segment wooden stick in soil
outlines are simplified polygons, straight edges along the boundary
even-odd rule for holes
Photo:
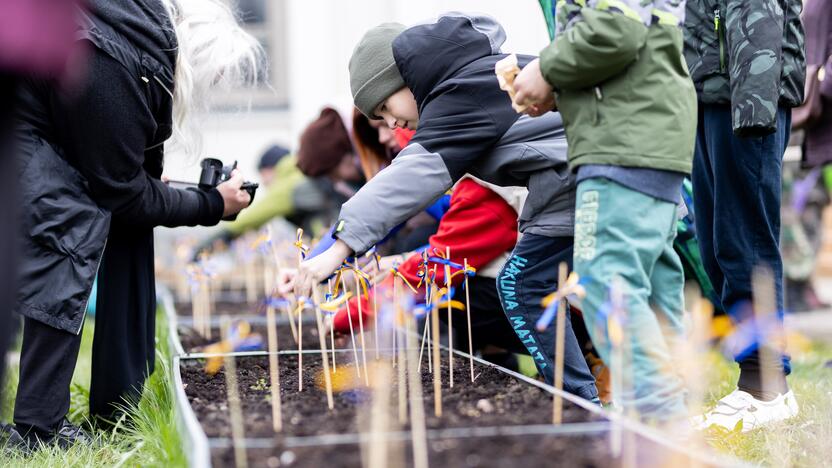
[[[344,303],[346,303],[346,307],[351,339],[351,343],[353,351],[354,357],[354,364],[357,376],[360,380],[361,374],[360,364],[357,351],[355,336],[349,303],[349,299]],[[341,277],[341,285],[345,295],[347,294],[347,291],[345,281],[343,275]]]
[[[303,347],[303,332],[302,334],[303,314],[304,305],[298,297],[297,313],[298,317],[297,329],[298,333],[297,337],[298,351],[298,390],[300,393],[303,389],[302,380],[303,382],[303,363],[302,361],[303,355],[302,351]],[[302,241],[303,229],[299,228],[297,232],[298,243],[297,262],[297,270],[299,273],[303,259],[303,254]]]
[[[355,267],[353,272],[355,277],[355,282],[357,302],[359,325],[359,331],[361,343],[362,361],[364,369],[365,384],[369,387],[369,377],[366,354],[366,347],[363,320],[361,285],[358,268],[358,262],[357,258],[354,258],[354,263]]]
[[[466,305],[465,303],[467,318],[468,344],[470,375],[471,382],[474,382],[473,348],[472,341],[472,333],[471,318],[470,301],[467,258],[464,258],[464,270],[463,270]]]
[[[777,312],[775,284],[774,276],[769,268],[761,266],[756,266],[752,274],[753,314],[758,343],[757,347],[760,362],[766,364],[760,366],[760,378],[763,391],[779,393],[774,383],[779,378],[778,374],[779,370],[768,364],[776,361],[780,358],[775,357],[776,352],[782,353],[781,345],[782,341],[782,330],[780,326],[775,324],[774,317]]]
[[[237,376],[236,361],[234,355],[226,355],[224,359],[228,406],[230,414],[230,422],[232,437],[232,442],[236,466],[244,468],[248,467],[246,451],[243,418],[240,400]],[[224,317],[223,321],[225,333],[224,339],[228,339],[230,323],[228,318]]]
[[[421,372],[423,353],[427,341],[429,347],[428,368],[429,373],[432,373],[432,361],[430,353],[431,340],[430,331],[430,322],[429,315],[425,315],[425,321],[419,357],[419,372]],[[426,249],[423,253],[423,263],[425,270],[424,284],[425,290],[425,309],[430,312],[431,306],[430,293],[429,276],[427,270],[427,252]]]
[[[268,237],[275,268],[273,272],[274,278],[278,278],[282,267],[281,260],[274,243],[272,234],[271,227],[267,226]],[[294,321],[292,316],[290,307],[287,305],[285,308],[286,314],[289,322],[292,335],[296,343],[298,339],[297,332]],[[268,288],[267,294],[274,289],[272,288]]]
[[[377,280],[374,280],[372,286],[373,301],[374,333],[375,359],[378,360],[380,356],[379,346],[378,325],[378,321],[377,290],[376,286]],[[374,278],[378,278],[380,272],[378,263],[375,257],[373,262],[374,266]],[[374,257],[377,253],[373,253]]]
[[[280,390],[278,348],[277,328],[274,309],[270,304],[267,308],[267,328],[270,378],[273,427],[274,432],[279,433],[282,429],[281,399]]]
[[[610,356],[610,374],[612,382],[613,410],[621,419],[623,416],[622,400],[623,392],[623,362],[621,321],[623,302],[620,279],[616,278],[612,282],[610,293],[611,311],[607,319],[607,339],[611,349]],[[612,426],[610,436],[610,447],[611,453],[614,458],[620,457],[622,449],[622,427],[620,422],[616,421]]]
[[[439,333],[438,309],[433,311],[429,311],[432,329],[433,340],[438,340],[432,343],[433,365],[436,371],[433,375],[434,403],[434,413],[436,417],[442,417],[442,394],[441,377],[440,354],[440,350],[438,341]],[[435,298],[435,288],[431,296]]]
[[[288,303],[284,306],[284,310],[287,316],[290,326],[291,331],[293,338],[296,343],[299,341],[298,333],[291,308],[291,307]]]
[[[297,342],[298,346],[298,392],[303,392],[303,353],[302,322],[302,313],[304,308],[304,304],[300,301],[298,301],[297,313],[298,317],[298,338]]]
[[[454,331],[452,319],[452,305],[451,284],[450,273],[451,275],[450,265],[446,264],[445,267],[445,284],[447,291],[447,313],[448,335],[448,355],[449,383],[449,387],[453,388],[454,384],[453,371],[453,335]],[[450,254],[450,247],[446,245],[446,258],[449,263],[451,259]]]
[[[407,403],[406,360],[405,351],[406,353],[405,338],[402,327],[403,323],[403,312],[397,303],[394,308],[395,312],[395,326],[396,332],[399,338],[399,345],[396,352],[398,357],[397,368],[398,398],[398,416],[400,424],[405,424],[407,421],[407,416],[408,412]]]
[[[331,355],[332,360],[333,372],[337,371],[335,355],[336,355],[335,351],[334,330],[334,315],[330,320],[330,327]],[[328,294],[332,297],[332,280],[328,278],[327,282],[328,288]]]
[[[396,362],[397,378],[398,404],[398,420],[401,425],[407,423],[407,405],[406,384],[405,380],[406,376],[405,359],[401,331],[402,315],[401,305],[399,301],[395,301],[393,305],[393,331],[399,342],[394,351],[394,358]],[[400,285],[399,281],[394,281],[394,297],[398,297]]]
[[[323,366],[324,378],[327,396],[327,403],[330,410],[334,409],[333,391],[326,345],[325,329],[324,329],[321,311],[319,305],[319,297],[318,288],[317,285],[313,287],[313,300],[315,307],[315,312],[320,346],[321,358]]]
[[[406,317],[407,331],[406,343],[408,379],[410,394],[410,412],[413,456],[414,456],[414,468],[428,468],[428,457],[425,414],[423,401],[421,376],[416,359],[417,354],[412,342],[414,336],[417,332],[415,317],[411,315]]]
[[[560,393],[563,389],[564,357],[565,324],[566,318],[566,297],[559,298],[557,309],[557,314],[555,322],[554,381],[554,385],[557,391],[553,396],[553,424],[558,425],[562,424],[563,404],[562,397]],[[564,288],[567,280],[568,268],[566,262],[561,262],[559,266],[559,271],[557,289]]]
[[[253,258],[248,261],[244,262],[245,289],[246,293],[246,299],[249,304],[256,302],[257,296],[254,260]]]
[[[370,434],[370,444],[368,462],[367,467],[372,468],[386,468],[389,462],[388,457],[388,443],[384,435],[389,431],[389,412],[392,372],[390,363],[385,359],[377,363],[377,376],[374,380],[373,398],[371,409]]]

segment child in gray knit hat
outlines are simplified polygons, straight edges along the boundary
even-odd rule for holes
[[[571,262],[574,216],[574,182],[566,163],[566,140],[560,115],[552,112],[535,120],[514,112],[509,96],[500,89],[494,70],[496,62],[505,57],[500,48],[506,37],[503,28],[491,17],[449,12],[432,22],[407,28],[397,23],[385,23],[368,31],[355,48],[348,67],[355,106],[370,119],[383,119],[389,127],[417,130],[412,140],[393,161],[342,207],[334,235],[337,240],[328,250],[302,264],[294,283],[295,293],[309,297],[312,286],[330,275],[347,256],[367,251],[394,227],[431,204],[467,172],[494,185],[528,187],[529,195],[519,219],[523,236],[501,275],[501,304],[542,374],[551,380],[553,333],[539,333],[531,327],[541,312],[540,302],[543,295],[556,289],[555,267],[559,261]],[[592,401],[598,399],[595,384],[567,319],[567,333],[565,389]],[[524,267],[526,256],[545,268]],[[519,56],[521,66],[535,57]]]

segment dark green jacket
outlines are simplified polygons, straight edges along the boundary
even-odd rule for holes
[[[585,163],[648,168],[689,173],[692,161],[696,120],[696,95],[682,55],[683,41],[680,24],[684,15],[684,0],[612,0],[589,2],[582,0],[566,0],[557,3],[557,37],[540,55],[541,70],[545,78],[555,89],[567,136],[570,165],[573,169]],[[546,14],[548,1],[542,3]]]
[[[777,106],[795,107],[803,101],[805,73],[804,34],[800,16],[802,0],[689,0],[687,4],[685,26],[685,55],[700,102],[731,104],[733,119],[733,131],[739,136],[761,136],[775,132]]]

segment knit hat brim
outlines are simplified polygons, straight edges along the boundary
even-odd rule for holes
[[[354,97],[355,106],[366,116],[370,119],[377,120],[382,120],[375,113],[376,108],[388,98],[395,93],[406,86],[404,81],[395,63],[392,63],[368,80],[364,85],[359,88]]]

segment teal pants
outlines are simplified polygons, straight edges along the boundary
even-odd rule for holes
[[[611,363],[612,348],[608,336],[609,287],[617,276],[621,281],[624,299],[622,379],[625,383],[623,390],[613,397],[625,410],[635,409],[644,420],[665,421],[687,416],[684,387],[680,376],[674,368],[670,347],[684,335],[683,316],[683,298],[684,276],[681,262],[673,247],[676,231],[676,206],[630,189],[606,179],[594,178],[580,182],[577,189],[574,259],[574,269],[584,281],[587,294],[582,303],[584,320],[595,346],[606,363]]]

